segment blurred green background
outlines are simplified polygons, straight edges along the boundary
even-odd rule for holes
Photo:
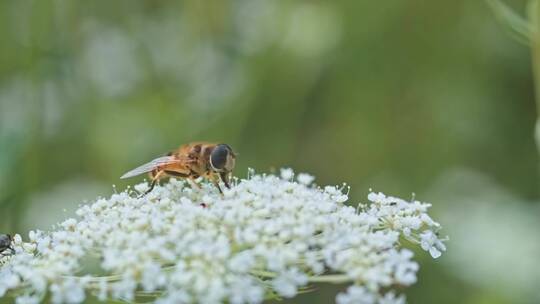
[[[277,1],[255,0],[215,1],[20,1],[0,1],[0,232],[24,234],[35,228],[47,229],[71,213],[80,203],[113,193],[113,184],[120,190],[137,180],[118,180],[124,172],[187,141],[204,140],[227,142],[240,154],[236,175],[245,178],[248,166],[264,172],[286,166],[316,175],[318,185],[349,183],[352,202],[365,201],[369,188],[389,194],[432,202],[434,218],[441,221],[450,239],[448,253],[434,262],[424,252],[416,252],[421,265],[418,284],[406,291],[410,303],[539,303],[540,207],[539,155],[534,142],[535,105],[529,48],[512,41],[484,1],[457,0],[359,1]],[[320,292],[299,297],[290,303],[330,303],[341,287],[322,287]],[[526,1],[510,0],[506,2],[522,13]]]

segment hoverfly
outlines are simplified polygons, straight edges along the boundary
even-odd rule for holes
[[[197,186],[200,187],[194,180],[200,177],[206,178],[214,183],[220,193],[223,193],[219,185],[219,179],[223,182],[227,188],[230,188],[229,177],[235,165],[236,155],[229,145],[204,142],[193,142],[181,146],[176,150],[170,152],[165,156],[157,158],[128,172],[121,177],[123,179],[139,175],[148,172],[152,181],[150,187],[142,196],[147,194],[152,191],[158,180],[166,176],[186,178],[191,181]]]
[[[0,234],[0,254],[2,257],[10,255],[9,254],[5,254],[4,252],[9,249],[10,250],[10,254],[13,254],[15,253],[15,251],[12,245],[13,241],[13,237],[11,235],[7,234]]]

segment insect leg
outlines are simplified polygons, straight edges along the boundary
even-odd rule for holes
[[[195,181],[196,177],[189,176],[191,177],[188,178],[188,180],[192,186],[195,186],[196,188],[200,189],[202,188],[200,184]]]
[[[208,177],[213,183],[217,188],[222,195],[223,195],[223,192],[220,186],[219,187],[219,183],[218,180],[214,174],[210,174],[209,176],[208,174]]]
[[[201,189],[201,186],[194,180],[199,177],[188,174],[182,173],[174,171],[166,171],[167,174],[172,176],[186,178],[192,187],[193,188],[194,186],[199,189]]]
[[[16,251],[11,246],[6,248],[1,252],[0,253],[0,257],[4,257],[12,255],[16,253]],[[11,251],[8,253],[4,252],[7,250],[9,249]]]
[[[150,188],[145,192],[138,197],[141,198],[145,196],[152,191],[155,186],[156,182],[157,184],[157,179],[154,179],[151,183]]]
[[[152,172],[152,174],[153,178],[149,189],[141,195],[138,197],[141,198],[145,196],[153,190],[156,184],[160,177],[164,172],[165,171],[160,171],[156,173]]]
[[[229,178],[228,173],[225,172],[221,172],[220,175],[220,177],[223,182],[228,189],[230,189]]]
[[[193,189],[193,186],[198,187],[196,188],[201,189],[201,186],[193,179],[198,178],[189,174],[179,172],[175,171],[170,171],[169,170],[165,171],[165,173],[171,176],[185,178],[187,178],[188,181],[192,187]]]
[[[13,238],[12,236],[8,234],[8,235],[10,242],[7,248],[8,249],[10,249],[12,255],[16,253],[15,249],[13,247]]]
[[[221,187],[220,187],[218,182],[214,180],[214,185],[216,186],[220,193],[221,194],[223,195],[223,191],[222,191]]]

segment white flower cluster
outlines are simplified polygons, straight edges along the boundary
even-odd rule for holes
[[[415,201],[410,202],[374,193],[369,194],[370,204],[353,207],[345,204],[348,198],[341,188],[329,186],[321,189],[311,184],[314,177],[300,173],[294,181],[294,171],[287,169],[280,176],[251,174],[246,180],[236,181],[234,186],[220,195],[211,184],[203,184],[201,189],[192,189],[183,181],[172,179],[140,199],[137,195],[147,189],[147,183],[136,185],[134,190],[125,191],[80,207],[75,218],[67,219],[51,232],[31,232],[27,243],[17,235],[14,240],[15,254],[5,260],[0,269],[0,296],[14,296],[18,304],[39,303],[45,299],[55,303],[80,303],[91,296],[103,301],[110,299],[132,302],[154,300],[158,303],[260,303],[269,298],[292,297],[308,289],[310,283],[351,283],[350,287],[335,299],[339,304],[354,303],[378,304],[405,303],[404,296],[395,294],[394,287],[415,284],[418,267],[410,250],[401,248],[400,236],[418,244],[437,258],[445,248],[436,233],[441,227],[426,214],[429,205]]]

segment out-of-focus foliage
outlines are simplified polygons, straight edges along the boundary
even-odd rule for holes
[[[539,185],[538,158],[533,135],[536,112],[529,49],[511,40],[485,1],[445,1],[275,1],[253,0],[217,1],[0,1],[0,231],[25,233],[32,228],[47,228],[86,200],[113,192],[112,183],[120,189],[136,181],[119,181],[120,174],[185,142],[196,140],[226,141],[240,153],[236,174],[244,177],[248,167],[264,170],[286,166],[318,175],[320,184],[347,182],[353,186],[352,198],[363,201],[370,187],[402,196],[415,192],[418,199],[434,202],[439,215],[447,214],[450,255],[433,264],[419,251],[424,265],[419,276],[422,280],[407,294],[410,303],[538,303],[538,293],[515,283],[535,277],[538,283],[538,272],[514,270],[514,260],[521,260],[521,270],[530,258],[539,256],[538,247],[513,251],[512,232],[521,231],[520,241],[535,234],[528,222],[538,222]],[[301,298],[307,303],[332,301],[337,290],[327,289]],[[525,0],[507,0],[508,7],[524,13]],[[490,180],[489,184],[474,181],[445,186],[450,179]],[[513,273],[517,281],[491,280],[502,273]],[[477,234],[483,240],[481,248],[468,246]],[[499,242],[498,233],[509,232]],[[507,223],[506,213],[514,217]]]
[[[511,35],[519,41],[527,45],[530,43],[530,26],[528,21],[522,17],[517,14],[502,1],[498,0],[485,0],[491,7],[495,15],[502,24],[506,25],[508,30]]]

